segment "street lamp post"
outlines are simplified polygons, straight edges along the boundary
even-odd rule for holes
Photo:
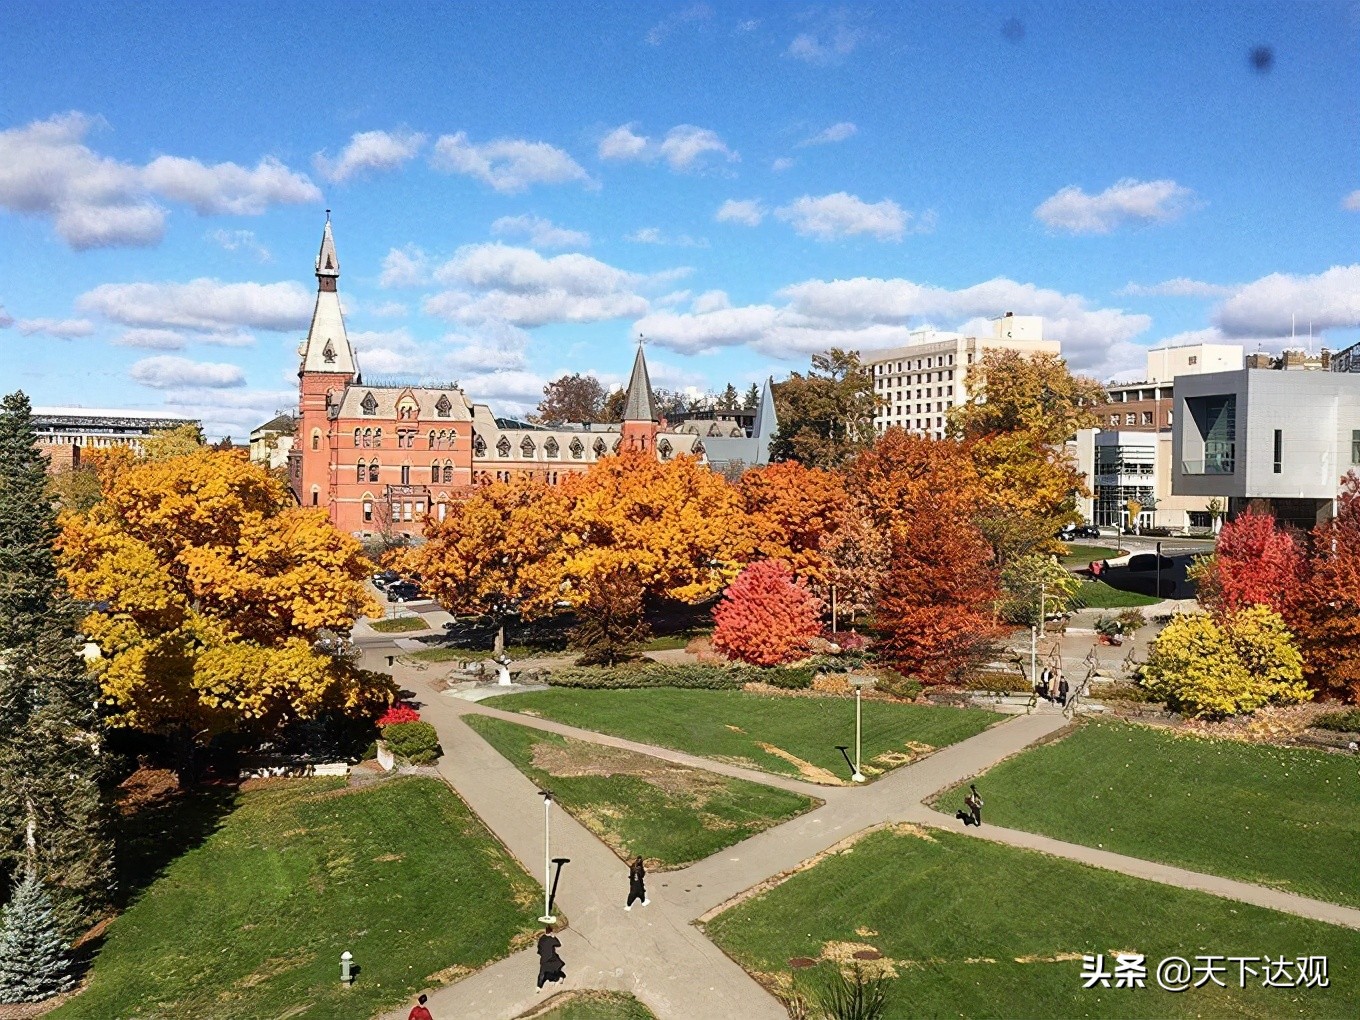
[[[551,885],[550,820],[550,812],[553,795],[552,791],[544,789],[539,791],[544,800],[545,814],[545,853],[544,886],[545,905],[544,914],[538,920],[544,924],[555,924],[557,919],[551,912]]]
[[[1155,592],[1156,596],[1159,600],[1162,598],[1160,582],[1162,551],[1162,543],[1159,539],[1155,544],[1156,567],[1155,584],[1156,585]]]
[[[848,681],[855,688],[856,708],[856,745],[855,766],[852,781],[859,783],[866,781],[861,767],[862,753],[862,714],[861,697],[863,689],[872,686],[875,682],[873,678],[853,676]]]

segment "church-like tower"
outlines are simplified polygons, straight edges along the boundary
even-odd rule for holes
[[[623,448],[655,454],[656,436],[661,429],[643,350],[643,345],[640,340],[626,396],[622,425]]]
[[[308,336],[299,349],[300,360],[299,375],[300,384],[299,421],[295,449],[301,449],[301,469],[294,478],[296,496],[302,505],[329,507],[334,493],[335,482],[330,451],[333,442],[329,406],[338,402],[346,387],[357,379],[358,371],[343,320],[337,288],[340,271],[328,212],[315,268],[318,285],[317,298]]]

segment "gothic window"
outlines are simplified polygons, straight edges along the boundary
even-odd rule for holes
[[[311,505],[315,506],[319,505],[319,487],[313,486],[311,490]]]
[[[441,394],[436,406],[437,416],[445,418],[450,416],[451,409],[452,405],[446,394]]]
[[[695,443],[692,452],[696,457],[702,458],[705,453],[705,448],[703,443],[700,441]]]
[[[376,414],[377,410],[377,403],[376,399],[372,393],[368,392],[361,402],[361,408],[364,415],[371,416]]]
[[[311,438],[311,446],[313,451],[318,451],[320,446],[320,431],[314,429]]]
[[[520,445],[522,456],[526,458],[533,458],[536,450],[536,447],[531,437],[525,436]]]
[[[381,449],[382,443],[382,429],[377,427],[374,431],[374,446]]]
[[[336,353],[332,342],[328,339],[323,350],[323,358],[326,364],[333,364],[336,360]]]
[[[428,449],[436,449],[436,434],[434,430],[430,430],[428,434]]]
[[[365,481],[367,476],[367,472],[364,460],[360,459],[357,464],[356,475],[356,480],[361,483]]]
[[[502,436],[497,444],[497,450],[500,457],[505,458],[509,457],[511,452],[511,444],[507,437]]]
[[[479,435],[475,435],[473,443],[474,453],[475,456],[481,458],[486,456],[486,447],[485,440]]]
[[[372,429],[363,429],[362,446],[366,448],[370,447],[372,442]]]
[[[559,454],[559,446],[555,438],[551,436],[545,441],[544,448],[546,456],[550,458],[557,458]]]
[[[355,448],[359,448],[361,444],[361,429],[356,428],[354,431],[354,444]]]
[[[569,446],[570,453],[573,459],[581,459],[584,451],[584,447],[579,438],[573,438]]]
[[[658,446],[658,451],[662,460],[668,460],[671,458],[673,451],[671,444],[668,439],[662,439]]]
[[[607,448],[606,442],[601,438],[597,438],[593,445],[593,449],[594,453],[597,458],[605,455]]]
[[[403,464],[401,467],[401,485],[410,485],[410,464]]]
[[[379,479],[379,470],[380,466],[379,462],[376,458],[369,464],[369,482],[376,483]]]
[[[440,478],[440,465],[436,463],[431,466],[431,483],[438,483]]]
[[[443,467],[443,482],[448,483],[452,483],[452,472],[453,470],[451,462],[446,461]]]

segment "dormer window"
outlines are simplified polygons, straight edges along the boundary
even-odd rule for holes
[[[502,436],[497,444],[497,451],[501,458],[509,458],[511,451],[511,444],[507,437]]]
[[[554,437],[549,437],[544,444],[544,450],[547,457],[552,458],[557,458],[559,454],[559,445]]]
[[[483,458],[487,455],[486,442],[480,434],[474,436],[473,445],[474,455],[479,458]]]
[[[584,447],[579,438],[573,438],[569,446],[570,453],[573,459],[581,459],[584,451]]]
[[[668,439],[662,439],[657,448],[662,460],[668,460],[671,458],[673,451],[671,444]]]
[[[522,456],[526,458],[533,458],[536,450],[536,447],[531,437],[525,436],[520,445]]]
[[[364,415],[369,416],[376,415],[378,403],[372,392],[367,392],[361,402],[361,408]]]
[[[606,442],[601,438],[597,438],[593,445],[593,450],[596,457],[604,456],[607,450]]]
[[[322,352],[324,363],[333,364],[336,360],[336,351],[331,341],[327,340]]]
[[[438,416],[446,418],[450,416],[452,405],[446,394],[442,394],[436,404],[436,411]]]

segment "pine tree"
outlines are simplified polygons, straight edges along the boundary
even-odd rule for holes
[[[36,876],[30,872],[18,885],[10,902],[0,913],[0,1003],[37,1002],[71,989],[75,984],[69,949],[61,934],[61,927],[50,897]]]
[[[109,839],[105,760],[99,754],[101,729],[97,712],[98,687],[86,672],[77,635],[79,613],[58,576],[54,549],[59,529],[48,494],[44,458],[36,448],[29,401],[22,393],[14,393],[0,404],[0,607],[0,873],[17,874],[22,863],[53,890],[54,908],[64,931],[73,932],[107,904],[112,887],[112,847]]]
[[[746,392],[742,404],[742,409],[748,411],[753,411],[757,409],[760,398],[760,391],[756,384],[752,383]]]

